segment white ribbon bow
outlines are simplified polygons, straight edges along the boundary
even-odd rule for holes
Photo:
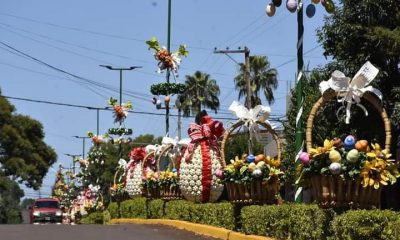
[[[331,77],[328,81],[324,81],[320,83],[319,87],[322,95],[329,89],[333,89],[337,94],[338,98],[338,102],[343,103],[343,106],[338,109],[337,114],[338,115],[340,110],[346,107],[346,118],[345,120],[346,124],[349,124],[351,116],[351,112],[350,112],[352,104],[355,104],[364,111],[365,115],[368,116],[368,112],[364,106],[360,104],[361,98],[365,92],[372,92],[382,101],[382,93],[378,89],[368,86],[375,78],[378,74],[379,70],[368,61],[360,68],[360,69],[352,79],[346,76],[340,71],[336,70],[332,73]]]
[[[235,114],[240,120],[244,122],[247,127],[249,127],[250,135],[255,137],[258,140],[260,140],[259,130],[257,122],[265,122],[270,123],[266,120],[269,116],[271,110],[270,107],[266,106],[258,105],[251,109],[250,110],[236,101],[233,101],[229,108],[229,110]]]
[[[127,161],[121,158],[118,163],[119,168],[123,169],[124,171],[127,167]]]
[[[171,138],[167,136],[162,138],[162,149],[163,149],[169,145],[173,145],[173,149],[168,153],[169,157],[175,157],[179,156],[181,149],[187,146],[191,141],[191,139],[190,138],[186,138],[179,140],[178,141],[179,137]]]

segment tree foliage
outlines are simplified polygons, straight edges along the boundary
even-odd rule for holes
[[[270,64],[266,56],[259,56],[255,55],[250,57],[250,77],[252,94],[251,98],[252,104],[251,102],[252,107],[253,107],[259,104],[262,104],[260,96],[260,92],[263,92],[268,104],[273,104],[274,100],[273,90],[276,90],[278,86],[278,79],[277,81],[278,72],[275,68],[270,68]],[[235,83],[235,87],[239,92],[239,99],[242,97],[247,95],[247,90],[245,76],[245,67],[242,63],[240,67],[240,72],[234,79]]]
[[[196,114],[202,111],[202,107],[208,108],[215,111],[216,114],[220,105],[220,103],[218,96],[220,95],[220,89],[216,81],[217,80],[212,79],[210,75],[203,72],[197,71],[192,75],[187,75],[185,83],[186,85],[186,92],[183,94],[185,99],[182,104],[182,108],[184,116],[188,116]]]
[[[43,141],[44,135],[42,124],[32,118],[15,113],[15,107],[8,102],[4,97],[0,97],[0,156],[1,170],[5,176],[11,176],[20,183],[24,183],[27,187],[31,187],[37,189],[41,186],[43,177],[45,176],[49,167],[56,161],[57,156],[54,150]]]
[[[3,172],[0,172],[0,225],[5,223],[12,224],[21,223],[22,219],[21,210],[19,206],[20,198],[24,196],[24,192],[20,189],[18,183],[12,180],[5,176]]]

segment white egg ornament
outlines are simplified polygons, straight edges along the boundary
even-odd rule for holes
[[[334,162],[330,164],[329,168],[330,172],[334,175],[336,175],[340,174],[341,170],[341,164],[337,162]]]
[[[266,8],[266,12],[267,16],[271,17],[275,15],[276,9],[275,5],[272,3],[271,3],[267,5]]]

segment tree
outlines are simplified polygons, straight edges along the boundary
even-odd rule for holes
[[[8,102],[4,97],[0,97],[0,162],[1,166],[0,169],[4,174],[6,176],[11,176],[20,183],[24,183],[27,187],[31,187],[37,190],[42,184],[42,180],[48,171],[49,167],[56,161],[57,156],[54,150],[43,141],[44,136],[42,124],[32,118],[15,113],[15,107]]]
[[[19,188],[18,183],[8,178],[4,173],[0,171],[0,225],[5,223],[12,224],[21,223],[22,219],[21,210],[19,206],[20,198],[24,196],[24,192]]]
[[[251,99],[251,106],[253,107],[259,104],[261,104],[260,91],[263,92],[268,104],[273,104],[274,100],[273,90],[277,89],[278,85],[277,77],[278,73],[276,69],[270,68],[270,64],[266,56],[259,56],[255,55],[250,57],[250,77],[252,94]],[[235,89],[239,90],[239,94],[238,98],[241,99],[242,97],[247,95],[245,75],[245,68],[244,64],[241,64],[240,69],[240,73],[234,78],[235,84]]]
[[[214,110],[216,114],[220,106],[220,102],[218,97],[220,93],[220,89],[215,79],[211,79],[210,75],[203,72],[197,71],[192,75],[187,75],[185,83],[187,87],[186,91],[184,94],[185,99],[182,104],[182,108],[184,116],[188,116],[196,114],[202,111],[202,107],[209,108]]]
[[[27,209],[31,206],[32,206],[35,201],[35,199],[31,198],[27,198],[23,199],[20,205],[22,209]]]

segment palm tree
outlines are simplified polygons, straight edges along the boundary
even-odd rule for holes
[[[252,94],[251,99],[251,108],[258,104],[261,104],[261,100],[259,96],[260,91],[263,91],[264,94],[268,103],[269,104],[273,104],[274,100],[273,90],[277,89],[278,85],[277,77],[278,73],[276,69],[270,68],[270,64],[266,56],[259,56],[255,55],[250,57],[250,77]],[[238,98],[241,99],[242,97],[247,95],[246,86],[246,82],[244,76],[245,69],[244,64],[241,64],[240,69],[240,73],[234,78],[236,90],[239,90],[239,94]]]
[[[186,91],[184,94],[184,100],[182,104],[183,116],[186,117],[195,114],[200,113],[203,107],[208,108],[215,111],[216,114],[219,108],[220,104],[218,97],[220,93],[220,89],[215,79],[211,79],[209,74],[200,71],[196,71],[193,75],[186,75],[186,82],[185,80],[186,87]]]

